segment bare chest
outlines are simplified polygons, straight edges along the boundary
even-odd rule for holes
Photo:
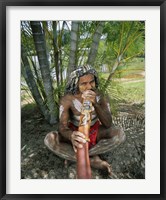
[[[75,98],[75,99],[72,100],[70,117],[71,122],[77,126],[78,126],[80,119],[81,112],[82,106],[82,102],[79,100]],[[91,125],[93,125],[97,120],[97,115],[93,106],[92,105],[91,120]]]

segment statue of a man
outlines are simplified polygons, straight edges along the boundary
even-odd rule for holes
[[[82,98],[88,98],[92,103],[91,124],[89,136],[89,149],[90,163],[92,167],[100,169],[106,169],[110,175],[111,173],[111,165],[105,161],[101,160],[99,155],[110,151],[116,147],[123,142],[124,142],[126,137],[124,131],[120,128],[115,127],[112,122],[112,119],[110,107],[109,98],[101,93],[98,88],[99,83],[97,73],[90,65],[79,67],[71,73],[67,84],[66,89],[65,95],[61,98],[60,102],[59,121],[59,129],[60,130],[48,133],[45,139],[45,143],[47,147],[51,150],[57,155],[67,160],[77,161],[76,160],[75,152],[77,151],[77,148],[82,148],[82,144],[87,142],[83,133],[79,132],[78,129],[80,119],[82,103]]]

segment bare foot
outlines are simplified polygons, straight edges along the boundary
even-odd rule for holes
[[[112,168],[110,164],[108,162],[101,160],[99,156],[95,156],[90,158],[91,166],[97,169],[106,169],[107,171],[109,176],[113,175],[112,174]]]

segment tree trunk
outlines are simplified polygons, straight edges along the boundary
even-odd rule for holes
[[[112,78],[112,77],[114,74],[121,61],[122,57],[122,53],[120,56],[119,55],[115,62],[111,71],[111,73],[110,73],[108,78],[107,79],[107,80],[105,84],[105,89],[107,87],[109,82]]]
[[[37,86],[35,81],[34,78],[33,74],[30,67],[26,53],[23,46],[21,46],[21,56],[23,64],[22,68],[21,72],[22,70],[22,75],[23,75],[30,90],[34,99],[42,113],[47,121],[49,121],[49,113],[48,109],[44,103]]]
[[[42,24],[38,21],[31,21],[30,23],[31,25],[35,46],[37,53],[38,58],[41,72],[44,86],[47,98],[47,104],[49,109],[50,115],[50,124],[54,124],[57,123],[56,112],[55,102],[54,100],[52,82],[50,74],[49,65],[49,64],[47,56],[46,45],[45,38],[41,25]]]
[[[68,71],[68,75],[75,69],[77,57],[76,54],[77,56],[78,40],[78,35],[79,25],[78,21],[72,21],[71,36],[70,53],[69,62]]]
[[[93,66],[96,58],[98,47],[102,33],[104,26],[105,22],[99,22],[99,24],[94,34],[90,50],[90,53],[89,54],[87,63]]]
[[[56,73],[57,87],[59,87],[59,62],[58,64],[59,58],[59,49],[57,35],[57,22],[55,21],[53,21],[53,43],[54,53],[54,57],[55,69]]]
[[[40,91],[44,99],[44,101],[45,103],[47,99],[46,98],[46,94],[43,87],[42,81],[38,73],[38,71],[34,62],[32,59],[33,58],[30,58],[33,68],[36,78],[36,82],[39,89],[40,87]]]

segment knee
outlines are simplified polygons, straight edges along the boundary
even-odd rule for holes
[[[119,143],[121,143],[125,142],[126,138],[126,135],[123,129],[121,128],[119,128],[118,135],[119,139]]]
[[[47,146],[52,146],[53,147],[56,143],[60,143],[58,141],[58,135],[56,131],[51,131],[53,132],[49,132],[44,139],[44,144]]]

